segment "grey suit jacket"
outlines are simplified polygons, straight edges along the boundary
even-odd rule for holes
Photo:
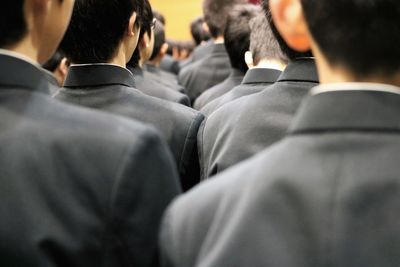
[[[178,177],[170,152],[154,129],[137,122],[91,110],[70,105],[52,99],[49,94],[49,86],[47,78],[41,69],[21,59],[1,54],[0,59],[0,136],[0,218],[0,266],[30,266],[34,267],[55,266],[155,266],[157,257],[157,235],[162,214],[167,205],[179,192]]]
[[[249,69],[243,79],[242,83],[220,97],[212,101],[206,105],[200,111],[207,116],[211,115],[213,112],[222,106],[239,98],[245,96],[253,94],[260,92],[270,85],[276,82],[282,72],[274,69],[258,68]]]
[[[224,44],[213,44],[212,52],[202,59],[182,70],[179,74],[178,79],[180,83],[186,89],[192,104],[204,91],[224,81],[230,74],[231,70],[231,66],[229,58],[225,48]]]
[[[125,116],[134,119],[153,125],[160,131],[170,147],[176,161],[181,178],[183,187],[185,190],[191,187],[199,181],[199,163],[196,139],[200,125],[204,118],[202,114],[184,106],[148,96],[133,88],[135,84],[131,72],[124,68],[111,65],[80,65],[71,67],[64,86],[55,97],[60,100]]]
[[[231,72],[230,76],[223,81],[223,82],[212,87],[207,90],[197,98],[193,106],[196,110],[200,110],[204,107],[209,103],[223,95],[227,93],[242,82],[243,78],[245,74],[239,70],[235,69],[232,69]]]
[[[283,140],[255,157],[203,184],[175,201],[165,216],[161,238],[165,266],[182,267],[186,266],[217,267],[221,266],[240,267],[304,267],[317,266],[350,267],[358,266],[371,267],[396,267],[400,261],[398,250],[400,244],[399,215],[400,195],[400,166],[398,162],[400,151],[400,96],[390,92],[367,91],[352,91],[332,92],[311,96],[299,111],[291,126],[289,133]],[[360,85],[358,89],[367,89]]]
[[[164,84],[154,79],[154,77],[150,73],[143,71],[141,67],[132,68],[128,66],[129,69],[132,73],[134,77],[135,83],[135,88],[136,88],[147,95],[172,102],[178,103],[190,107],[191,103],[187,95],[184,94],[172,89]]]
[[[183,94],[186,94],[186,89],[178,83],[178,81],[177,76],[171,73],[169,73],[165,71],[160,68],[153,65],[147,64],[144,69],[144,73],[146,76],[146,78],[150,78],[164,86],[175,91],[177,91]]]
[[[202,178],[207,178],[254,155],[279,140],[284,136],[289,125],[303,98],[313,86],[317,85],[318,81],[317,73],[313,59],[299,59],[289,64],[276,83],[263,91],[259,93],[240,98],[223,106],[212,114],[204,124],[199,133],[198,139],[202,174]]]
[[[214,42],[215,41],[211,40],[206,43],[202,45],[197,46],[194,50],[192,54],[188,59],[184,60],[179,63],[180,68],[180,72],[181,71],[185,68],[198,61],[209,55],[212,52],[213,48]]]

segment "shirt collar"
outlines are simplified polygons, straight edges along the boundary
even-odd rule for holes
[[[329,92],[352,91],[375,91],[391,93],[396,94],[400,94],[400,87],[397,87],[392,85],[376,83],[335,83],[331,84],[326,84],[315,87],[310,91],[311,95],[315,95]]]

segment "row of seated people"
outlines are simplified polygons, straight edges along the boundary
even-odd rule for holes
[[[149,0],[9,0],[0,17],[0,94],[1,186],[0,261],[2,266],[161,266],[169,267],[213,266],[397,266],[400,237],[396,226],[399,189],[398,168],[396,162],[400,108],[397,17],[400,13],[400,4],[393,0],[348,0],[339,2],[331,0],[264,0],[262,6],[251,4],[246,0],[203,0],[204,20],[195,20],[204,38],[195,41],[198,45],[189,58],[179,61],[168,57],[163,17],[152,10]],[[349,36],[363,40],[362,44],[355,43]]]

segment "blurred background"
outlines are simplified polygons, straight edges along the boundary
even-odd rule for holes
[[[196,17],[202,15],[202,0],[149,0],[153,8],[158,11],[165,15],[167,21],[166,24],[166,33],[168,38],[176,40],[183,41],[191,40],[189,25],[192,20]],[[258,0],[248,0],[254,3],[258,2]]]

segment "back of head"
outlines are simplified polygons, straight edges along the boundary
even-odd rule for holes
[[[204,19],[203,17],[199,17],[192,21],[192,22],[190,26],[191,34],[197,46],[201,44],[203,41],[207,41],[211,38],[210,37],[209,33],[205,31],[204,26],[203,28]]]
[[[70,25],[64,38],[61,44],[61,48],[70,60],[74,63],[103,63],[109,61],[114,55],[119,44],[122,40],[129,24],[129,19],[135,11],[137,15],[136,25],[140,25],[140,21],[143,7],[143,0],[75,0],[75,6]]]
[[[235,4],[244,4],[248,2],[245,0],[203,0],[203,7],[204,19],[209,28],[210,33],[213,38],[219,37],[223,35],[226,25],[228,15],[230,11]]]
[[[354,75],[360,77],[373,74],[385,76],[394,74],[400,71],[400,36],[399,31],[400,5],[400,1],[395,0],[301,0],[306,20],[313,38],[328,61],[330,65],[338,65],[347,69]]]
[[[231,62],[232,67],[241,70],[242,72],[246,72],[249,69],[245,61],[245,53],[249,50],[250,44],[250,38],[251,30],[249,22],[262,10],[257,6],[249,4],[245,5],[239,5],[235,6],[229,14],[227,21],[226,28],[224,33],[225,45],[227,51]]]
[[[163,24],[163,26],[166,26],[166,21],[165,16],[161,13],[155,10],[153,10],[153,17],[157,19],[157,21]]]
[[[311,57],[313,56],[311,52],[312,51],[304,52],[300,52],[296,51],[289,47],[278,31],[272,19],[272,17],[269,6],[269,1],[271,0],[263,0],[263,1],[262,5],[268,22],[273,33],[284,55],[290,60],[294,60],[297,58]]]
[[[10,0],[3,4],[3,6],[0,10],[0,48],[6,48],[13,45],[18,42],[21,41],[27,32],[27,26],[24,15],[23,9],[25,0]]]
[[[154,45],[153,52],[150,58],[150,60],[154,60],[159,54],[161,50],[162,47],[166,42],[165,32],[163,24],[157,21],[155,26],[154,33]]]
[[[281,49],[275,36],[272,31],[267,19],[264,14],[260,13],[254,18],[250,22],[251,33],[250,38],[250,50],[253,56],[254,65],[258,65],[261,60],[274,60],[287,61],[287,59],[284,55]]]

